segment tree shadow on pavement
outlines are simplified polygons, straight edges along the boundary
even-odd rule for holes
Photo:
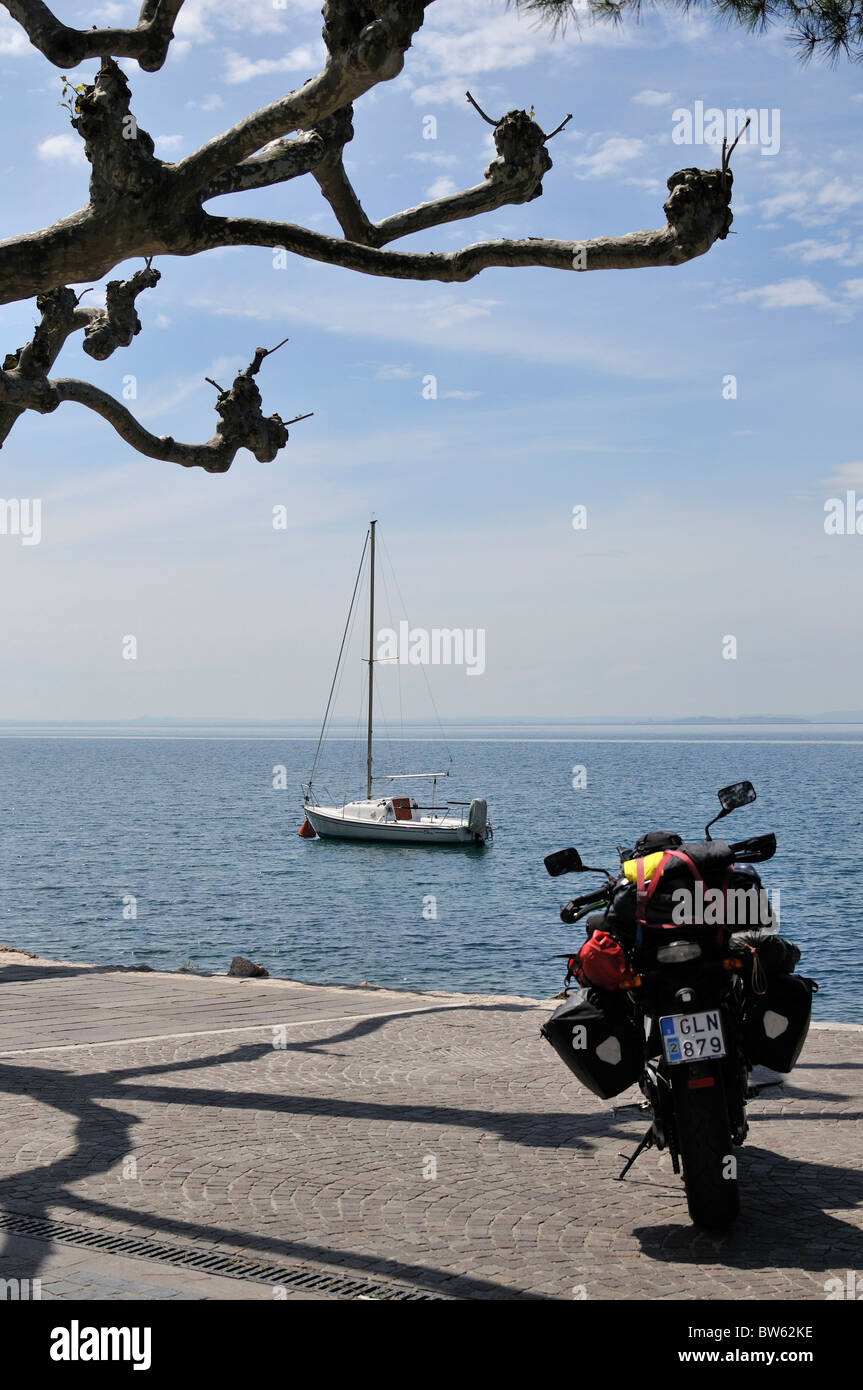
[[[75,1119],[75,1150],[55,1160],[0,1178],[0,1208],[40,1219],[69,1218],[77,1213],[133,1229],[137,1235],[178,1236],[186,1241],[260,1252],[278,1260],[322,1263],[378,1277],[388,1277],[460,1298],[536,1298],[527,1290],[465,1273],[459,1274],[402,1259],[223,1227],[92,1199],[74,1189],[74,1183],[119,1169],[133,1150],[133,1129],[147,1120],[122,1108],[124,1102],[141,1100],[159,1105],[322,1117],[332,1121],[359,1120],[470,1126],[517,1143],[580,1147],[584,1141],[576,1133],[580,1117],[601,1134],[609,1123],[605,1115],[535,1114],[482,1109],[460,1110],[441,1105],[400,1104],[243,1090],[156,1084],[156,1079],[236,1065],[248,1065],[286,1053],[327,1053],[333,1044],[361,1038],[405,1016],[398,1012],[358,1021],[335,1033],[274,1048],[273,1043],[243,1044],[226,1052],[85,1074],[0,1060],[0,1094],[29,1097]],[[15,1277],[21,1280],[36,1278],[51,1244],[21,1243],[10,1231],[0,1252],[0,1262],[8,1269],[7,1252],[16,1254]],[[421,1014],[458,1011],[451,1006],[431,1006]],[[201,1127],[193,1132],[206,1144],[208,1135],[203,1117]],[[507,1004],[483,1009],[517,1010],[525,1006]],[[40,1145],[38,1123],[33,1134],[34,1145]]]

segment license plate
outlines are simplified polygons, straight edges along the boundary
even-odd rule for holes
[[[666,1060],[670,1064],[684,1063],[721,1058],[727,1054],[719,1010],[662,1017],[660,1026]]]

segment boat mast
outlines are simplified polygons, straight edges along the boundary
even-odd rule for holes
[[[369,627],[368,686],[367,766],[367,787],[366,794],[367,800],[371,800],[372,784],[372,745],[373,723],[373,677],[374,655],[374,593],[375,571],[375,534],[376,520],[371,520],[370,525],[370,582]]]

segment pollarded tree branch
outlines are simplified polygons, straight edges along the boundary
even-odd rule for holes
[[[385,219],[376,224],[377,244],[382,245],[411,233],[494,210],[505,205],[513,205],[531,201],[542,195],[542,178],[553,166],[545,146],[548,137],[523,110],[512,110],[495,123],[494,138],[497,154],[484,171],[484,182],[468,189],[433,200]]]
[[[42,318],[31,343],[8,357],[0,374],[0,445],[23,410],[49,413],[64,401],[75,401],[101,414],[139,453],[223,472],[243,446],[268,462],[287,442],[287,425],[276,415],[264,418],[255,376],[266,354],[260,349],[249,368],[218,396],[219,427],[206,444],[188,445],[151,435],[121,403],[85,382],[48,376],[68,334],[83,328],[85,350],[97,360],[130,343],[139,329],[135,296],[159,279],[149,262],[155,255],[190,256],[224,246],[269,246],[366,274],[419,281],[465,282],[489,267],[535,266],[577,271],[678,265],[704,253],[731,228],[730,179],[725,151],[722,170],[685,169],[669,178],[665,227],[584,241],[533,238],[488,240],[450,252],[411,253],[383,249],[398,238],[541,196],[544,176],[552,166],[546,143],[567,125],[569,115],[547,134],[523,111],[513,109],[496,121],[468,98],[494,132],[496,152],[480,183],[373,222],[367,215],[345,169],[344,149],[353,136],[353,101],[398,74],[431,0],[325,0],[323,34],[328,56],[322,70],[296,90],[252,114],[175,164],[157,158],[153,141],[132,115],[129,83],[114,56],[135,57],[143,68],[160,66],[182,0],[144,0],[137,29],[79,32],[61,24],[40,0],[7,0],[6,7],[51,60],[69,68],[86,56],[102,58],[96,78],[72,90],[69,112],[91,166],[89,204],[49,227],[0,241],[0,304],[37,296]],[[309,172],[314,176],[345,234],[342,241],[284,221],[210,216],[202,205],[214,197],[282,184]],[[97,282],[120,263],[141,255],[148,264],[127,281],[110,281],[104,310],[83,306],[67,285]]]
[[[137,26],[133,28],[74,29],[61,22],[42,0],[1,0],[10,15],[25,29],[31,44],[58,68],[71,68],[88,59],[110,55],[135,59],[143,70],[153,72],[163,66],[173,36],[173,24],[185,0],[143,0]]]
[[[319,234],[298,226],[259,219],[207,217],[198,250],[235,245],[279,246],[294,254],[375,276],[426,281],[465,282],[489,267],[540,267],[568,270],[626,269],[678,265],[707,252],[717,239],[725,239],[731,226],[730,198],[732,175],[718,170],[685,169],[668,179],[670,194],[664,205],[667,221],[664,228],[579,241],[534,238],[481,242],[450,253],[413,253],[388,251]]]
[[[7,396],[15,396],[15,383],[22,383],[24,397],[28,388],[44,382],[69,336],[80,329],[84,332],[83,350],[96,360],[105,360],[119,347],[127,347],[142,327],[135,306],[136,295],[158,283],[161,274],[148,264],[134,273],[128,281],[111,281],[106,288],[106,307],[83,306],[72,289],[63,285],[36,298],[41,317],[30,342],[6,356],[3,365],[7,383]],[[26,406],[0,403],[0,448]]]
[[[226,473],[240,448],[248,448],[260,462],[270,463],[288,442],[288,425],[295,421],[284,421],[276,414],[263,417],[261,396],[254,378],[264,360],[273,350],[258,348],[249,367],[237,375],[230,389],[220,389],[215,408],[220,417],[215,434],[203,444],[183,444],[168,436],[155,436],[143,427],[127,408],[106,392],[87,382],[75,379],[27,379],[0,369],[0,409],[9,406],[21,410],[30,409],[42,414],[51,413],[63,402],[76,402],[98,413],[139,453],[186,467],[200,467],[211,473]]]
[[[272,141],[312,127],[377,85],[401,73],[405,53],[423,21],[425,9],[434,0],[327,0],[323,8],[324,23],[323,36],[329,52],[324,68],[296,91],[256,111],[176,164],[180,187],[188,193],[209,185],[221,172],[240,164]]]
[[[84,141],[84,152],[91,166],[90,201],[94,210],[129,194],[138,199],[149,194],[158,194],[167,183],[166,166],[155,156],[153,139],[137,122],[131,111],[131,91],[125,75],[113,58],[107,57],[103,61],[93,83],[86,85],[76,96],[71,124]]]
[[[336,147],[314,171],[315,178],[330,204],[347,239],[364,245],[378,247],[409,234],[497,209],[502,206],[523,203],[541,196],[543,175],[551,169],[552,162],[545,148],[546,135],[524,111],[512,110],[496,122],[479,112],[493,127],[497,154],[485,170],[483,183],[424,203],[375,223],[368,219],[345,172],[340,149]],[[340,131],[342,147],[353,135],[349,108],[347,113],[338,113],[328,121],[347,115],[347,126]],[[336,146],[339,136],[332,136]]]
[[[237,165],[220,173],[202,189],[200,196],[202,202],[217,196],[275,185],[314,171],[326,154],[326,144],[318,132],[302,132],[293,139],[279,140]]]

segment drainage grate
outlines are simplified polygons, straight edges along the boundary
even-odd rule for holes
[[[429,1292],[396,1283],[332,1273],[307,1266],[270,1264],[214,1251],[199,1250],[140,1237],[117,1235],[7,1211],[0,1211],[0,1229],[26,1236],[116,1254],[157,1261],[180,1268],[237,1279],[276,1285],[301,1292],[329,1295],[345,1299],[421,1301],[446,1299],[446,1295]]]

